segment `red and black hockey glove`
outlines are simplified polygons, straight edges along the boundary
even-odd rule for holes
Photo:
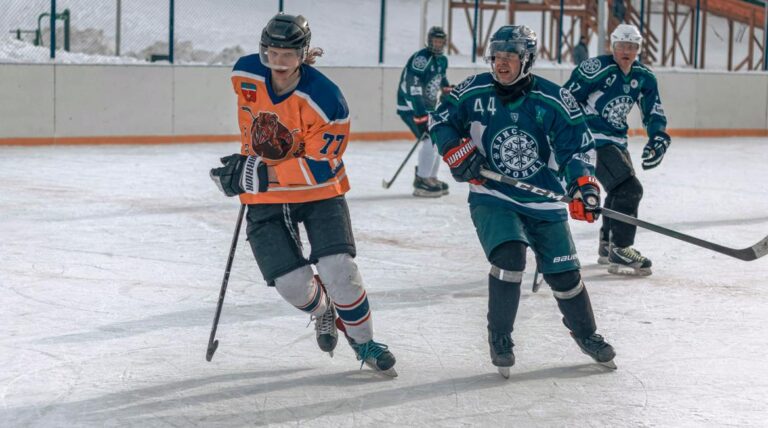
[[[424,135],[428,130],[428,122],[429,116],[426,114],[422,116],[414,116],[413,121],[418,132],[418,135]]]
[[[220,159],[221,163],[225,166],[212,169],[209,174],[211,178],[220,190],[227,196],[236,196],[243,193],[257,193],[267,191],[268,185],[268,173],[267,166],[259,156],[246,156],[239,154],[234,154]]]
[[[482,185],[485,181],[481,176],[480,172],[486,161],[485,157],[477,151],[477,148],[470,139],[462,139],[457,146],[452,148],[444,154],[443,159],[449,166],[454,179],[459,182],[469,182],[473,184]]]
[[[572,219],[586,221],[591,223],[599,218],[600,198],[600,188],[595,176],[581,176],[569,185],[569,190],[568,195],[573,198],[569,205],[569,211]]]
[[[670,136],[664,132],[660,131],[651,136],[642,153],[642,168],[646,170],[654,168],[660,164],[671,142]]]

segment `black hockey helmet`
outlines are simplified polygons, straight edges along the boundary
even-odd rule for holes
[[[433,54],[438,55],[442,55],[444,51],[445,47],[445,43],[443,43],[443,46],[438,48],[433,45],[433,39],[441,39],[445,42],[447,39],[447,34],[442,27],[438,26],[434,26],[429,29],[427,36],[426,46]]]
[[[520,74],[512,84],[529,75],[536,58],[537,50],[537,37],[534,31],[526,25],[505,25],[498,29],[493,35],[490,40],[485,58],[485,60],[493,66],[494,57],[497,52],[506,52],[515,53],[519,55],[521,63],[521,69]]]
[[[281,12],[273,17],[264,28],[262,32],[260,44],[260,55],[263,63],[269,67],[268,61],[266,57],[266,52],[268,47],[288,49],[296,49],[301,61],[306,57],[309,47],[311,36],[311,31],[307,21],[302,15],[288,15]]]

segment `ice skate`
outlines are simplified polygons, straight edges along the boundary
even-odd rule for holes
[[[392,377],[397,377],[397,373],[394,367],[396,360],[393,354],[388,351],[388,346],[371,340],[362,344],[357,344],[353,339],[348,337],[349,343],[356,355],[357,359],[361,361],[361,369],[363,364],[384,375]]]
[[[430,198],[436,198],[440,197],[444,194],[441,184],[436,183],[437,179],[427,178],[423,178],[415,174],[413,185],[414,187],[413,196],[419,197]]]
[[[449,186],[447,183],[440,180],[435,177],[432,177],[427,180],[431,181],[434,186],[436,186],[440,187],[443,196],[444,195],[448,195],[449,193]]]
[[[598,258],[597,263],[600,265],[610,265],[609,256],[609,242],[605,240],[600,240],[598,250]]]
[[[615,352],[612,346],[606,342],[602,336],[598,334],[593,334],[585,338],[578,338],[571,333],[571,335],[578,345],[584,354],[588,355],[601,365],[615,370],[617,367],[613,360],[615,357]]]
[[[337,344],[338,338],[338,334],[335,319],[335,310],[333,304],[331,303],[325,313],[318,317],[314,317],[317,344],[322,351],[329,353],[330,356],[333,357],[333,352]]]
[[[510,375],[510,367],[514,365],[515,361],[515,357],[512,349],[514,345],[511,337],[511,333],[497,333],[489,329],[488,332],[488,339],[490,347],[490,354],[492,362],[497,368],[499,372],[504,378],[508,379]]]
[[[638,251],[631,247],[626,247],[622,248],[614,246],[610,248],[609,255],[610,266],[608,268],[608,272],[614,274],[638,276],[647,276],[652,274],[651,268],[652,264],[651,260],[641,255]]]

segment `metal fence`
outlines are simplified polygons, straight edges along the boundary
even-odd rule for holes
[[[420,38],[425,25],[444,25],[446,0],[149,0],[3,0],[0,20],[0,62],[44,62],[53,59],[57,62],[72,63],[143,63],[155,61],[166,61],[178,64],[231,64],[242,55],[257,51],[261,29],[272,16],[281,10],[306,16],[313,31],[312,45],[322,47],[330,60],[323,59],[322,63],[328,65],[371,65],[385,61],[400,64],[424,43]],[[342,35],[350,32],[364,36],[352,40]],[[386,5],[385,15],[382,21],[382,5]],[[174,42],[171,47],[168,43],[172,36]],[[55,20],[50,14],[55,8]],[[56,36],[51,44],[51,33]]]

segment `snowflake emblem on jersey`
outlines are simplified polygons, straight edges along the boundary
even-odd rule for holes
[[[503,130],[494,137],[491,144],[491,159],[496,168],[502,173],[508,176],[518,179],[524,179],[532,176],[538,172],[544,165],[539,156],[539,148],[535,138],[516,127],[511,127]]]
[[[413,67],[417,70],[424,70],[426,67],[429,61],[426,57],[419,55],[414,58],[413,63]]]
[[[633,97],[628,96],[620,96],[608,102],[602,110],[601,116],[612,126],[617,129],[621,129],[622,130],[627,128],[626,118],[630,111],[634,103]]]
[[[597,58],[591,58],[581,63],[580,67],[583,72],[587,74],[591,74],[595,73],[600,70],[601,66],[600,60]]]
[[[433,106],[437,103],[438,97],[441,92],[441,88],[442,76],[440,75],[436,75],[427,83],[426,88],[426,95],[427,99],[431,102]]]

